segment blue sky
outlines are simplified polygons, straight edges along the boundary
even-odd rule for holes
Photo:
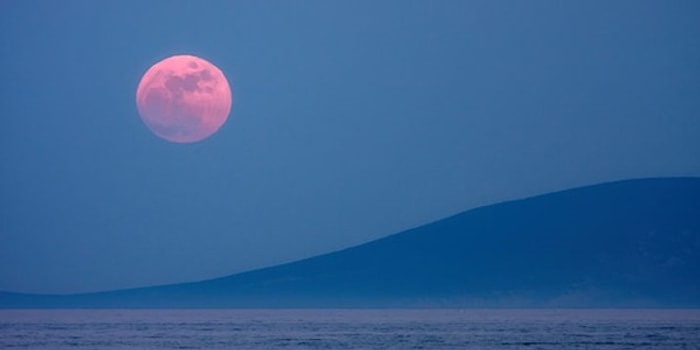
[[[696,1],[241,1],[13,1],[0,3],[1,84],[0,177],[0,290],[39,292],[91,291],[204,279],[301,258],[364,242],[482,205],[583,185],[628,178],[666,176],[700,176],[700,4]],[[228,122],[213,137],[196,144],[173,144],[154,136],[138,118],[134,94],[141,75],[156,61],[175,54],[194,54],[213,62],[227,75],[235,98]]]

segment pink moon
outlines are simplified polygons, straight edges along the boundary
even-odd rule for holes
[[[222,71],[208,61],[198,57],[189,55],[175,55],[159,61],[148,69],[141,79],[136,92],[137,109],[142,120],[151,131],[158,136],[169,141],[179,143],[190,143],[200,141],[214,134],[226,121],[230,112],[232,103],[232,94],[227,80]]]

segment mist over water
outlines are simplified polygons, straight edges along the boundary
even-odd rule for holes
[[[391,310],[316,310],[0,310],[0,348],[33,349],[284,349],[494,349],[700,349],[700,310]]]

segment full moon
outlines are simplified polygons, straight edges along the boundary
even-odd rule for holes
[[[227,80],[222,71],[208,61],[198,57],[189,55],[176,55],[164,59],[156,63],[147,70],[141,79],[136,92],[137,109],[142,120],[151,131],[158,136],[169,141],[179,143],[190,143],[200,141],[214,134],[226,121],[230,112],[232,103],[232,94]]]

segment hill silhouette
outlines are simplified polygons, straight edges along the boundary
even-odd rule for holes
[[[109,292],[64,296],[26,295],[7,293],[0,294],[0,307],[696,307],[700,306],[700,178],[660,178],[622,181],[584,187],[473,209],[451,217],[351,248],[295,262],[206,281]]]

